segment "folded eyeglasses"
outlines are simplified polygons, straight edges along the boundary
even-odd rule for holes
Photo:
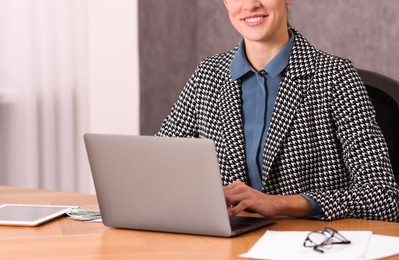
[[[325,249],[330,249],[333,245],[338,244],[348,244],[352,243],[348,240],[336,230],[330,227],[325,227],[323,231],[320,231],[310,232],[306,238],[303,244],[304,247],[309,247],[313,248],[316,252],[324,253]]]

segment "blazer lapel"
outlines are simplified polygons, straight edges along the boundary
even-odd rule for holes
[[[224,151],[221,160],[225,160],[229,163],[221,165],[224,165],[230,169],[221,169],[227,173],[224,177],[229,179],[228,182],[232,182],[238,179],[246,183],[245,157],[245,153],[243,127],[243,122],[241,110],[242,103],[241,102],[241,83],[238,81],[233,81],[230,76],[230,72],[226,70],[225,79],[226,77],[225,84],[221,87],[218,106],[219,110],[220,127],[219,140],[223,142]]]
[[[283,76],[273,113],[266,141],[263,159],[263,182],[265,183],[268,174],[281,146],[284,141],[297,108],[300,104],[302,99],[305,94],[314,70],[313,62],[316,52],[312,46],[298,33],[294,30],[295,36],[295,41],[290,60]]]

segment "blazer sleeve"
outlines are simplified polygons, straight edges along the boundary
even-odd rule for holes
[[[341,218],[353,218],[374,219],[390,221],[398,221],[399,211],[399,195],[398,186],[394,178],[386,144],[384,137],[375,119],[375,112],[364,85],[360,77],[351,63],[348,61],[343,63],[334,79],[330,102],[333,120],[336,127],[336,134],[341,146],[343,161],[348,172],[350,181],[349,185],[346,189],[315,191],[307,192],[320,206],[325,214],[324,219],[329,220]]]

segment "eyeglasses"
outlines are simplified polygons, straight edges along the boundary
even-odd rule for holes
[[[324,250],[327,249],[331,248],[333,245],[338,244],[348,244],[352,243],[348,240],[342,235],[337,231],[334,229],[329,227],[325,227],[323,231],[311,232],[308,235],[305,240],[303,244],[304,247],[309,247],[313,248],[316,252],[324,253]]]

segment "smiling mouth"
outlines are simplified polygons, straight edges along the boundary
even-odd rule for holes
[[[266,17],[262,16],[258,16],[256,17],[251,17],[243,19],[243,21],[247,24],[251,26],[257,25],[261,23],[265,20]]]

